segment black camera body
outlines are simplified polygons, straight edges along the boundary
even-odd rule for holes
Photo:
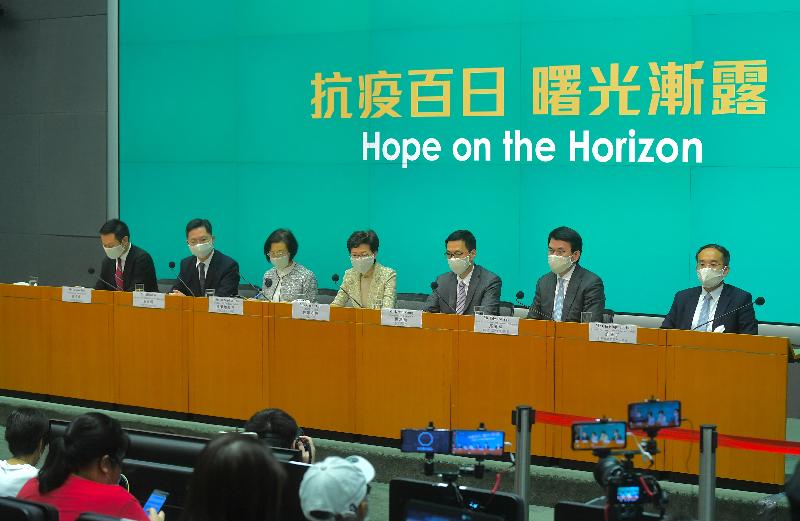
[[[660,511],[659,519],[663,519],[668,497],[654,477],[633,469],[630,453],[624,452],[625,459],[618,459],[608,454],[599,454],[601,458],[594,472],[595,480],[606,489],[606,501],[609,521],[636,521],[645,520],[644,507],[648,504],[652,505]]]

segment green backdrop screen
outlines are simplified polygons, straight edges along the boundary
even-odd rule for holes
[[[579,230],[584,240],[582,265],[604,278],[608,307],[620,311],[666,314],[676,291],[697,284],[693,255],[700,244],[717,241],[732,250],[730,282],[768,300],[756,313],[761,320],[797,323],[797,211],[800,187],[797,135],[800,39],[795,37],[800,17],[797,1],[780,1],[568,2],[389,1],[369,0],[284,2],[243,0],[220,3],[206,0],[122,0],[120,18],[120,215],[131,227],[133,242],[152,252],[160,277],[172,277],[166,263],[188,255],[183,228],[190,218],[205,217],[212,221],[218,249],[239,260],[243,274],[258,285],[268,265],[262,251],[265,238],[276,227],[292,228],[300,244],[297,260],[316,273],[321,287],[332,287],[329,276],[350,267],[345,241],[353,230],[373,228],[381,238],[379,261],[398,270],[398,292],[427,292],[434,277],[447,270],[443,239],[453,230],[466,227],[477,235],[478,262],[503,277],[503,299],[512,301],[520,288],[530,301],[537,278],[546,271],[546,236],[551,229],[563,224]],[[592,137],[625,137],[631,128],[640,136],[702,139],[703,163],[570,162],[568,132],[588,130]],[[767,60],[764,114],[712,114],[713,62],[728,60]],[[651,96],[649,62],[691,64],[700,60],[705,64],[693,77],[703,79],[700,114],[647,114]],[[580,65],[580,116],[533,114],[533,67]],[[441,118],[410,117],[409,69],[451,69],[451,116]],[[473,118],[462,114],[464,68],[502,67],[504,72],[504,115]],[[438,162],[416,161],[404,169],[398,161],[362,159],[362,133],[366,131],[396,138],[439,139],[443,150]],[[398,117],[360,118],[358,76],[383,70],[400,74]],[[639,67],[628,106],[641,114],[622,117],[614,94],[608,112],[589,115],[599,102],[592,66],[608,74],[611,63]],[[336,72],[353,79],[348,91],[349,118],[312,119],[313,78],[318,71],[325,78]],[[553,162],[503,162],[501,139],[505,130],[518,130],[533,140],[549,136],[557,145]],[[448,148],[456,137],[491,139],[492,161],[455,161]]]

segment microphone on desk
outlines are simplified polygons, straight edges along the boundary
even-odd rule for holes
[[[176,274],[176,277],[178,281],[182,283],[187,290],[188,290],[192,297],[196,297],[196,296],[186,283],[181,279],[179,274]],[[176,265],[174,261],[170,261],[169,264],[169,268],[175,273],[175,267]]]
[[[104,279],[100,276],[96,276],[97,280],[101,281],[114,291],[118,290],[118,288]],[[93,276],[96,272],[96,270],[92,267],[88,268],[88,273]]]
[[[525,296],[524,292],[520,290],[515,295],[517,303],[520,307],[528,309],[529,307],[530,306],[526,306],[522,300],[523,300]]]
[[[710,323],[728,316],[736,312],[749,306],[757,305],[760,306],[765,303],[765,297],[757,297],[755,300],[733,309],[721,315],[696,326],[691,330],[693,331]]]
[[[262,290],[257,287],[244,277],[244,276],[240,271],[239,276],[240,280],[242,280],[253,289],[256,293],[254,297],[254,298],[258,298],[259,293],[260,295]]]
[[[269,278],[265,278],[267,279],[264,279],[264,289],[260,290],[256,295],[254,298],[259,298],[259,296],[263,296],[266,300],[266,297],[265,290],[269,288],[273,285],[273,279]]]
[[[436,294],[439,299],[439,301],[447,305],[447,307],[451,309],[451,311],[455,314],[457,314],[456,310],[439,294],[438,289],[439,285],[437,281],[433,281],[430,285],[432,291]]]
[[[363,308],[363,307],[357,300],[353,298],[341,284],[337,284],[340,279],[340,278],[338,274],[333,274],[331,278],[332,281],[351,299],[359,308]]]

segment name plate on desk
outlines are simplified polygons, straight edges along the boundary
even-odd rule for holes
[[[381,325],[384,326],[419,328],[422,328],[422,310],[395,309],[383,308],[381,310]]]
[[[208,311],[211,313],[217,313],[239,315],[243,315],[243,300],[238,298],[228,297],[219,297],[211,296],[209,299],[209,307]]]
[[[518,336],[519,332],[519,317],[507,316],[483,315],[475,315],[474,326],[474,332],[479,333],[497,334]]]
[[[320,304],[307,301],[294,301],[292,304],[292,318],[306,320],[330,321],[330,304]]]
[[[160,309],[165,309],[165,294],[157,292],[149,292],[135,291],[133,294],[133,307]]]
[[[62,286],[62,302],[84,303],[89,304],[92,302],[92,288]]]
[[[604,342],[633,344],[637,343],[637,326],[628,324],[603,323],[591,322],[589,325],[589,340],[596,342]]]

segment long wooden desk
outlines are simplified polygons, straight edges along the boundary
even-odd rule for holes
[[[431,419],[440,428],[476,428],[479,422],[506,432],[508,441],[515,441],[509,415],[516,405],[528,404],[539,410],[575,415],[625,419],[627,403],[651,397],[682,400],[686,428],[713,422],[723,434],[783,439],[785,430],[787,338],[639,329],[637,345],[588,342],[588,324],[520,320],[519,337],[473,333],[473,317],[424,313],[422,329],[381,326],[379,310],[332,309],[330,323],[291,319],[291,305],[245,301],[243,316],[209,313],[207,298],[166,297],[166,309],[133,308],[131,293],[94,291],[92,304],[61,303],[61,288],[0,285],[0,389],[243,420],[266,406],[285,408],[306,427],[395,439],[402,427],[424,427]],[[717,462],[718,476],[769,483],[783,483],[783,456],[720,449]],[[556,458],[591,461],[591,454],[572,452],[567,428],[536,424],[533,430],[532,454]],[[656,469],[697,473],[697,445],[662,441]]]

